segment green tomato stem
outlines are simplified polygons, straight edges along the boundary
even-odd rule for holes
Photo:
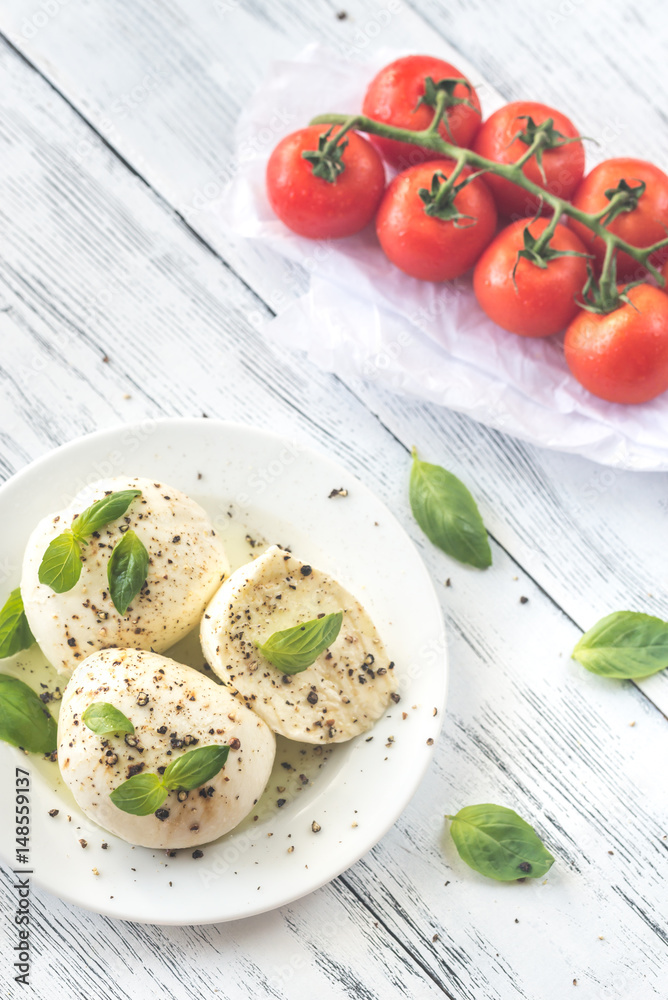
[[[604,260],[600,277],[599,282],[602,303],[605,309],[607,304],[616,301],[617,297],[617,289],[613,278],[614,246],[613,242],[607,242]]]
[[[452,173],[445,183],[443,184],[439,193],[439,199],[442,204],[447,204],[450,193],[454,187],[458,178],[465,167],[465,159],[459,155]]]
[[[668,237],[648,247],[642,248],[629,243],[621,237],[609,231],[601,222],[618,203],[616,194],[605,210],[597,213],[584,212],[569,202],[547,191],[529,179],[521,168],[544,144],[541,133],[518,161],[513,164],[502,164],[488,159],[470,149],[457,146],[443,139],[437,130],[436,114],[428,129],[415,131],[382,123],[363,115],[349,116],[334,113],[314,117],[310,124],[341,124],[369,134],[425,147],[455,161],[463,167],[468,166],[509,180],[541,200],[551,208],[554,214],[552,224],[556,227],[557,221],[563,214],[581,223],[604,242],[606,247],[606,259],[611,257],[614,250],[623,251],[649,270],[652,275],[663,284],[663,280],[656,268],[649,264],[649,258],[658,250],[668,245]]]
[[[535,252],[539,254],[548,246],[555,232],[561,216],[555,212],[552,217],[548,225],[538,239],[534,248]]]
[[[325,154],[331,153],[340,143],[342,139],[349,130],[355,126],[356,116],[349,116],[343,124],[343,127],[326,143],[324,151]],[[337,122],[332,124],[337,124]]]
[[[446,112],[448,95],[440,89],[436,97],[436,103],[434,107],[434,116],[426,132],[431,135],[439,136],[439,126]]]
[[[547,146],[544,133],[539,131],[534,140],[527,148],[520,158],[513,164],[514,168],[521,170],[524,165],[535,155],[538,150]],[[544,125],[550,128],[553,124],[552,119],[547,119]]]

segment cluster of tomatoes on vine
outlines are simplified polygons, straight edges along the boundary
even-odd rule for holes
[[[608,159],[584,177],[585,157],[582,138],[568,117],[542,104],[525,100],[508,104],[483,121],[478,96],[469,81],[451,64],[429,56],[410,56],[395,61],[378,73],[367,90],[360,119],[331,115],[284,138],[273,151],[267,167],[267,193],[274,212],[292,231],[313,239],[331,239],[353,235],[374,220],[380,245],[390,261],[409,276],[431,282],[449,281],[473,269],[473,289],[483,311],[502,328],[525,337],[542,338],[565,331],[564,350],[567,363],[578,381],[596,396],[617,403],[642,403],[668,390],[668,298],[659,269],[668,256],[668,217],[668,176],[653,164],[634,158]],[[433,145],[447,144],[447,153],[409,141],[411,131]],[[388,185],[383,160],[396,174]]]

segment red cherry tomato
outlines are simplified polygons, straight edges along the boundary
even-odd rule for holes
[[[419,101],[425,93],[425,80],[428,76],[436,83],[445,78],[464,78],[462,73],[451,64],[435,57],[415,55],[398,59],[381,70],[370,84],[364,99],[363,114],[378,121],[414,131],[426,130],[433,118],[433,108]],[[455,105],[447,111],[449,131],[444,122],[439,125],[439,132],[443,139],[461,146],[469,146],[481,122],[480,103],[474,89],[461,84],[455,87],[454,96],[471,102],[473,108],[463,104]],[[442,159],[442,154],[404,142],[371,136],[372,141],[389,164],[398,169],[405,169],[412,165],[434,159]]]
[[[306,127],[284,138],[273,151],[267,165],[266,180],[268,197],[272,208],[281,221],[298,234],[315,239],[339,238],[352,235],[366,226],[373,217],[385,187],[385,173],[379,154],[366,139],[354,132],[345,133],[348,144],[341,156],[345,169],[332,182],[313,174],[313,164],[302,156],[302,151],[317,150],[319,137],[328,131],[329,125],[317,125]],[[331,134],[333,138],[341,128],[337,125]]]
[[[634,246],[646,247],[666,237],[668,224],[668,177],[662,170],[646,161],[630,158],[616,158],[605,161],[597,166],[582,180],[573,197],[572,201],[576,208],[588,213],[598,213],[610,203],[604,192],[617,188],[620,180],[624,180],[631,186],[636,186],[638,181],[646,183],[646,190],[639,199],[636,209],[619,214],[609,225],[608,229]],[[594,254],[599,268],[602,263],[605,250],[604,242],[581,223],[569,218],[569,225],[580,237],[587,247],[588,251]],[[647,270],[625,252],[617,252],[617,277],[623,281],[646,276]],[[666,257],[666,250],[658,252],[651,262],[659,266]]]
[[[501,164],[513,164],[526,152],[528,145],[516,136],[525,129],[527,122],[523,116],[530,116],[538,126],[551,117],[556,131],[567,138],[579,138],[579,133],[569,119],[559,112],[543,104],[527,101],[509,103],[495,112],[481,125],[472,148],[482,156]],[[547,184],[543,180],[535,155],[521,168],[526,177],[551,193],[567,200],[571,198],[583,176],[585,157],[582,143],[578,141],[559,147],[543,150],[542,162]],[[536,214],[540,203],[538,198],[504,178],[487,173],[485,178],[495,198],[499,212],[509,217],[525,217]]]
[[[625,304],[609,314],[592,313],[582,310],[567,329],[564,345],[566,360],[573,375],[591,393],[610,402],[632,404],[643,403],[656,397],[668,389],[668,295],[652,286],[643,283],[627,292],[633,305]]]
[[[484,248],[493,237],[496,227],[497,215],[493,198],[481,178],[475,178],[455,195],[454,206],[464,218],[449,221],[427,214],[424,203],[419,194],[420,189],[431,190],[433,177],[439,173],[448,178],[456,165],[451,161],[440,160],[417,165],[397,175],[389,186],[382,200],[377,214],[376,225],[379,240],[386,255],[396,266],[411,276],[427,281],[441,281],[453,279],[471,268]],[[456,185],[460,183],[471,171],[465,171],[457,177]]]
[[[578,312],[576,296],[580,295],[587,280],[586,258],[579,256],[564,256],[549,260],[544,269],[525,258],[518,259],[517,255],[524,247],[524,232],[527,227],[532,236],[538,238],[549,224],[548,219],[537,219],[531,222],[520,219],[501,231],[480,257],[474,272],[474,290],[479,303],[489,318],[508,331],[527,337],[546,337],[563,330]],[[549,244],[553,249],[586,253],[583,244],[566,226],[558,224]]]

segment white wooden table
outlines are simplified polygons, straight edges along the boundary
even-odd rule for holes
[[[396,511],[422,551],[439,587],[450,636],[451,680],[448,715],[432,768],[401,820],[372,852],[330,885],[278,911],[232,924],[183,928],[133,925],[90,914],[35,890],[31,995],[13,984],[9,873],[3,872],[0,995],[50,998],[387,998],[647,1000],[668,995],[668,798],[666,790],[668,676],[624,685],[590,676],[568,657],[581,631],[612,610],[631,608],[666,616],[667,476],[620,472],[527,446],[450,412],[381,393],[373,385],[352,389],[295,357],[278,357],[257,329],[297,292],[303,279],[286,264],[247,247],[235,248],[212,219],[193,207],[197,191],[214,191],[229,174],[234,119],[275,58],[286,58],[315,38],[360,61],[379,45],[437,54],[445,36],[507,97],[543,99],[576,117],[584,133],[602,137],[611,155],[631,152],[668,166],[665,65],[668,21],[660,0],[637,5],[628,0],[450,0],[354,0],[339,7],[324,0],[4,0],[0,9],[0,475],[5,478],[62,442],[101,427],[165,415],[208,415],[254,423],[311,443],[347,464]],[[463,477],[475,493],[492,536],[494,568],[483,575],[460,567],[429,545],[406,514],[405,491],[411,444]],[[558,860],[546,880],[507,885],[485,880],[462,865],[444,831],[443,814],[484,800],[509,805],[535,825]]]

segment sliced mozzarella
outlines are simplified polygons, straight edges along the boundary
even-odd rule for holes
[[[358,601],[334,579],[303,563],[276,545],[254,561],[233,573],[220,588],[206,610],[201,627],[201,642],[206,659],[220,678],[276,732],[291,739],[314,743],[342,742],[368,730],[383,713],[393,696],[397,701],[395,671],[373,622]],[[303,672],[288,676],[273,666],[256,650],[255,642],[264,642],[273,633],[338,610],[344,612],[342,629],[330,648]]]
[[[180,491],[152,480],[133,478],[111,478],[94,483],[80,492],[66,509],[43,519],[32,533],[24,557],[21,591],[30,627],[45,657],[62,673],[67,673],[97,648],[128,647],[164,651],[198,624],[201,614],[229,568],[223,546],[203,508]],[[70,591],[57,595],[50,587],[39,582],[38,571],[49,542],[69,526],[75,516],[110,492],[137,488],[143,493],[132,502],[125,516],[112,522],[82,545],[82,571],[79,581]],[[123,617],[117,613],[109,595],[107,566],[113,547],[131,528],[146,546],[150,560],[146,584]]]
[[[93,654],[77,667],[67,686],[61,708],[58,731],[58,758],[61,774],[83,812],[103,828],[133,844],[157,848],[182,848],[210,842],[235,827],[256,804],[269,778],[275,754],[275,737],[268,727],[225,688],[195,670],[148,651],[109,649]],[[109,794],[135,773],[156,773],[189,750],[211,745],[227,745],[231,747],[225,767],[202,788],[185,794],[170,790],[158,815],[134,816],[114,806]],[[96,735],[82,721],[83,712],[94,702],[108,702],[125,714],[135,727],[134,736]]]

